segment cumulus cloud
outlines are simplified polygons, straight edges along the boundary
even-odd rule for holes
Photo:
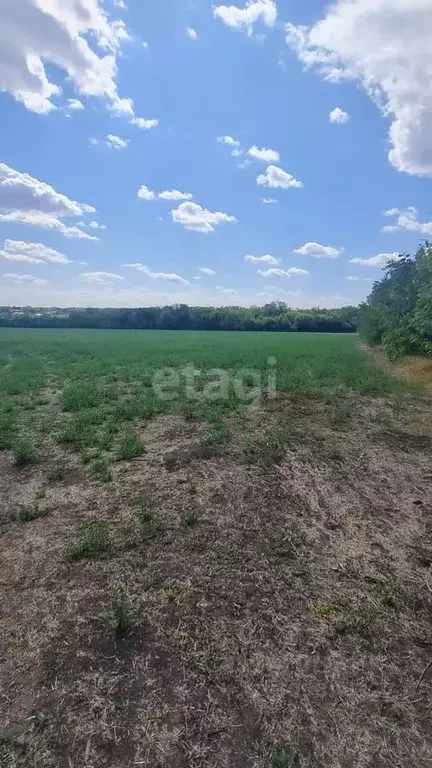
[[[46,114],[55,109],[54,99],[61,96],[61,88],[50,80],[45,64],[49,64],[63,71],[80,95],[106,98],[110,106],[118,112],[133,115],[133,104],[131,100],[120,98],[117,87],[117,58],[121,43],[131,39],[122,21],[109,21],[99,0],[75,0],[71,2],[52,2],[48,0],[5,0],[2,4],[2,22],[0,28],[0,48],[2,52],[0,63],[0,90],[8,92],[28,109],[41,114]],[[95,41],[98,52],[90,45],[90,41]]]
[[[139,198],[145,200],[149,201],[155,199],[155,193],[151,190],[145,185],[142,185],[138,190],[137,194]]]
[[[336,106],[329,114],[329,122],[336,124],[345,124],[349,122],[350,118],[349,114],[340,108]]]
[[[172,282],[185,285],[189,285],[189,283],[186,279],[179,275],[175,273],[171,273],[155,272],[151,270],[147,266],[140,263],[130,263],[122,265],[123,267],[132,268],[144,274],[149,278],[153,280],[159,280],[163,281]]]
[[[218,6],[213,9],[215,18],[219,18],[225,25],[234,28],[245,28],[248,34],[251,35],[255,23],[260,20],[269,27],[273,27],[277,18],[277,10],[275,0],[249,0],[243,9],[233,5],[229,6]]]
[[[293,251],[296,253],[302,255],[309,255],[317,259],[321,259],[325,258],[332,259],[337,259],[344,250],[343,248],[336,248],[328,246],[325,246],[315,242],[308,242]]]
[[[238,295],[238,291],[234,289],[230,288],[221,288],[220,290],[222,294],[229,295]]]
[[[344,78],[357,80],[386,117],[391,117],[389,160],[396,169],[413,175],[432,176],[432,145],[430,138],[432,131],[432,58],[431,35],[432,0],[355,0],[339,0],[325,11],[323,18],[310,27],[288,24],[286,28],[287,40],[305,66],[316,67],[325,79],[337,82]]]
[[[235,217],[223,212],[212,212],[195,203],[187,202],[182,202],[178,208],[171,211],[171,215],[174,223],[180,224],[188,230],[193,230],[205,233],[210,233],[215,231],[215,226],[222,223],[230,223],[236,221]]]
[[[159,125],[159,119],[147,119],[139,117],[134,117],[129,121],[131,125],[135,125],[139,128],[143,130],[151,130]]]
[[[41,263],[48,262],[62,264],[69,263],[69,259],[65,255],[54,249],[40,243],[36,243],[6,239],[3,246],[4,250],[0,251],[1,257],[14,261],[25,261],[35,263]]]
[[[114,5],[118,8],[123,10],[127,10],[127,7],[123,0],[114,0]]]
[[[235,157],[240,157],[243,153],[240,142],[229,135],[225,135],[217,138],[217,142],[229,146],[231,149],[231,155]]]
[[[257,178],[257,185],[273,188],[278,188],[287,189],[291,187],[298,188],[303,186],[302,182],[299,181],[279,167],[273,165],[269,165],[264,173],[259,175]]]
[[[123,281],[124,277],[121,276],[114,273],[106,272],[87,272],[79,274],[79,279],[83,282],[94,285],[112,285],[116,281]]]
[[[198,37],[198,35],[195,29],[191,28],[188,28],[187,30],[187,34],[191,39],[196,40]]]
[[[267,197],[262,197],[264,198],[261,198],[263,204],[267,204],[265,205],[272,204],[277,204],[278,202],[276,199]]]
[[[7,223],[19,223],[58,231],[67,237],[73,237],[82,239],[97,240],[98,238],[82,231],[79,227],[67,225],[60,219],[70,217],[76,217],[88,213],[95,213],[94,207],[71,200],[66,195],[59,193],[51,186],[27,174],[15,170],[0,162],[0,222]]]
[[[216,273],[213,269],[209,268],[202,268],[202,267],[198,269],[202,273],[208,275],[215,275]]]
[[[401,257],[396,251],[391,253],[381,253],[375,256],[368,258],[356,258],[350,259],[350,263],[361,264],[359,265],[381,268],[387,266],[390,262],[396,261]]]
[[[245,262],[258,263],[265,263],[275,265],[280,263],[280,259],[278,259],[271,255],[267,254],[267,255],[258,256],[250,255],[245,255]]]
[[[106,138],[105,142],[107,146],[116,149],[123,149],[127,147],[129,143],[129,139],[124,139],[116,135],[108,134]]]
[[[384,215],[388,217],[396,217],[396,223],[392,225],[386,225],[383,227],[383,231],[388,232],[394,232],[402,230],[406,230],[420,233],[428,236],[432,236],[432,222],[423,222],[419,221],[419,212],[415,207],[411,206],[405,209],[398,209],[396,208],[386,211]]]
[[[5,280],[3,279],[9,280],[17,284],[32,284],[36,286],[40,286],[47,285],[49,281],[42,279],[36,278],[35,276],[27,274],[6,273],[2,275],[1,274],[0,279]]]
[[[255,159],[262,161],[266,163],[274,163],[280,161],[280,155],[278,151],[264,148],[261,149],[254,145],[248,150],[248,154]]]
[[[309,275],[310,273],[306,270],[294,267],[291,267],[286,270],[278,268],[272,268],[265,270],[258,270],[257,273],[264,277],[272,277],[289,278],[294,275]]]

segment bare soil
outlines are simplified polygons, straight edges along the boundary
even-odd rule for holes
[[[62,478],[54,482],[47,465],[17,469],[8,453],[0,453],[0,765],[4,768],[272,768],[429,768],[432,763],[432,462],[431,400],[410,396],[402,409],[385,399],[353,397],[344,413],[316,398],[279,398],[271,414],[251,411],[241,432],[234,431],[225,455],[215,456],[203,443],[203,425],[164,415],[146,424],[141,435],[149,450],[141,459],[115,464],[113,481],[101,484],[69,454],[52,457],[67,464]],[[241,448],[244,435],[258,436],[274,421],[289,421],[293,432],[283,460],[271,465],[246,460]],[[82,521],[108,521],[115,551],[105,558],[70,563],[65,555]],[[126,584],[134,605],[135,623],[123,637],[110,636],[100,619],[121,584]],[[139,510],[151,510],[158,524],[155,536],[136,544],[131,536]],[[38,504],[49,515],[25,524],[18,519],[20,505]]]

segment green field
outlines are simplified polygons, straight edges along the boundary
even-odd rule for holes
[[[429,718],[432,684],[430,659],[432,538],[431,400],[427,392],[398,379],[389,362],[361,346],[356,335],[281,333],[2,329],[0,333],[0,673],[0,768],[297,768],[430,767],[432,759]]]
[[[189,419],[199,419],[222,427],[227,418],[253,404],[265,406],[268,401],[269,373],[279,392],[295,396],[337,397],[341,399],[353,394],[378,395],[398,390],[398,382],[373,364],[360,348],[356,336],[344,334],[306,334],[219,332],[1,330],[0,335],[0,447],[37,453],[48,435],[59,443],[81,453],[86,460],[115,458],[125,437],[141,424],[159,413],[177,412]],[[153,386],[155,373],[169,367],[172,373],[161,372],[163,395]],[[188,390],[184,368],[192,365],[196,372]],[[211,385],[220,380],[220,369],[225,372],[225,387],[221,389]],[[233,383],[236,378],[244,389],[240,396]]]

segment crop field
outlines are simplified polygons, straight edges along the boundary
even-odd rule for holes
[[[431,767],[432,757],[430,706],[432,691],[432,402],[428,388],[400,379],[388,363],[362,348],[356,335],[336,334],[0,329],[0,768],[382,768]]]

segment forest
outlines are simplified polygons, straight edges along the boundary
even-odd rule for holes
[[[371,293],[366,302],[361,305],[359,312],[359,331],[368,343],[374,346],[382,345],[391,358],[397,358],[407,354],[432,355],[432,245],[426,242],[418,250],[414,256],[402,255],[386,267],[384,276],[381,281],[375,282]]]
[[[261,331],[326,332],[351,333],[357,330],[358,308],[354,306],[347,306],[337,309],[292,309],[283,302],[275,301],[262,306],[242,307],[238,306],[220,307],[194,307],[183,304],[158,307],[128,308],[55,308],[20,307],[0,307],[0,327],[47,328],[145,329],[185,330]]]

